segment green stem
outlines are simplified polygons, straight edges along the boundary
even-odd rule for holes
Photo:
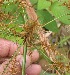
[[[23,59],[22,66],[22,75],[25,75],[25,71],[26,65],[26,59],[27,47],[27,42],[25,42],[24,45],[24,49],[23,53],[24,51],[23,55],[24,61]]]

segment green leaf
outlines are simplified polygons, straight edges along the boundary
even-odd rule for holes
[[[6,35],[6,39],[11,41],[16,42],[19,44],[22,44],[23,43],[23,39],[21,39],[21,37],[16,36],[12,35],[8,35],[7,37]]]
[[[65,24],[70,24],[70,10],[68,10],[68,8],[66,6],[63,6],[61,2],[54,2],[51,7],[51,10],[54,16],[55,16],[56,18],[60,17],[59,20],[63,23]],[[62,16],[62,15],[64,15]],[[61,17],[60,17],[61,16]]]
[[[30,0],[32,4],[36,4],[38,0]]]
[[[24,24],[24,18],[21,13],[17,15],[19,16],[14,20],[16,24]]]
[[[68,2],[68,0],[59,0],[60,3],[61,2]],[[52,0],[52,2],[54,2],[59,1],[57,0]]]
[[[0,38],[3,38],[11,41],[16,42],[19,44],[23,44],[23,39],[21,37],[15,36],[14,35],[10,33],[5,30],[5,31],[0,32]]]
[[[18,3],[14,4],[16,3],[6,3],[8,4],[3,4],[2,7],[2,9],[6,14],[11,13],[13,14],[17,9],[18,7]]]
[[[24,8],[23,7],[19,7],[18,11],[17,9],[18,12],[17,13],[25,14],[24,13]]]
[[[54,19],[50,13],[46,10],[41,10],[37,11],[38,16],[41,23],[42,24],[48,23],[50,21]],[[45,29],[49,29],[49,30],[54,32],[58,32],[58,29],[56,21],[54,21],[50,23],[45,25],[45,27],[44,25]]]
[[[45,9],[50,7],[51,3],[50,1],[42,0],[38,0],[38,10]]]
[[[10,2],[13,2],[17,0],[4,0],[4,2],[2,3],[6,4]]]
[[[37,8],[37,6],[38,0],[30,0],[31,3],[36,10]]]
[[[21,32],[23,29],[21,27],[17,27],[16,30],[16,32]]]
[[[52,0],[54,2],[59,0]]]
[[[58,44],[62,46],[69,38],[70,40],[70,36],[67,36],[63,38],[63,40],[62,38]]]
[[[24,16],[24,9],[21,7],[18,8],[18,3],[14,6],[14,3],[11,4],[11,7],[8,8],[8,9],[6,9],[7,8],[7,5],[5,4],[2,6],[2,9],[5,12],[5,14],[7,14],[10,13],[9,16],[13,17],[13,19],[10,20],[10,18],[5,18],[2,22],[6,24],[9,24],[11,22],[15,24],[24,24],[24,17],[23,16]],[[14,7],[12,8],[12,6]],[[13,5],[12,4],[13,4]],[[16,12],[15,12],[16,11]],[[10,15],[11,14],[11,15]]]
[[[39,51],[43,58],[51,64],[53,63],[47,55],[41,50],[39,50]]]
[[[8,24],[10,23],[10,20],[8,19],[6,19],[2,21],[3,23]]]

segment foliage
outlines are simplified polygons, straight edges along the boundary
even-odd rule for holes
[[[65,37],[59,41],[61,42],[57,43],[61,46],[63,46],[64,43],[69,39],[70,39],[70,36],[66,36],[68,37]]]
[[[58,19],[63,23],[68,24],[70,24],[70,10],[64,5],[60,2],[54,2],[52,6],[51,5],[51,10],[54,16],[57,17],[62,16],[60,15],[67,14],[62,17]]]
[[[67,25],[70,24],[70,11],[68,7],[69,5],[68,5],[68,1],[66,0],[66,1],[64,0],[61,1],[60,3],[58,0],[52,0],[52,1],[48,1],[48,0],[38,0],[38,7],[37,10],[44,10],[45,9],[45,10],[48,10],[48,12],[50,12],[50,15],[47,16],[50,17],[50,15],[55,17],[55,18],[58,18],[62,23],[67,24]],[[47,29],[48,28],[49,30],[51,30],[53,26],[52,25],[55,25],[55,27],[58,25],[54,24],[54,22],[53,21],[51,27],[48,24],[49,28],[48,27],[45,27]],[[58,28],[56,28],[55,32],[57,32]],[[47,14],[47,13],[43,12],[43,14]],[[46,19],[45,20],[47,20],[48,18],[46,17]],[[55,29],[54,27],[52,31]],[[65,5],[65,3],[67,4]],[[48,4],[48,5],[47,5]],[[49,14],[49,13],[48,13]],[[62,15],[63,15],[63,16]],[[59,18],[60,17],[60,18]],[[48,21],[49,22],[49,21]],[[47,25],[46,25],[47,26]]]
[[[41,24],[45,24],[47,21],[47,23],[52,20],[54,19],[50,13],[46,10],[38,10],[37,13],[39,17],[39,19],[41,23]],[[58,32],[58,29],[56,21],[54,21],[50,23],[45,25],[44,28],[54,32]]]
[[[37,23],[31,21],[31,20],[29,21],[28,15],[27,15],[24,4],[20,1],[22,0],[3,0],[5,1],[1,1],[0,6],[0,38],[4,38],[15,42],[19,42],[18,43],[23,45],[22,41],[23,42],[26,43],[27,41],[28,43],[29,44],[33,46],[32,44],[32,40],[34,43],[34,40],[38,40],[39,39],[35,39],[35,37],[31,35],[35,35],[36,31],[35,33],[36,30],[34,28],[34,27],[36,28],[39,26],[35,24]],[[57,22],[55,21],[58,20],[65,25],[69,25],[70,23],[70,3],[68,1],[70,0],[60,0],[62,1],[54,0],[30,0],[35,10],[41,25],[41,27],[45,28],[46,30],[51,31],[55,33],[58,33],[60,29],[58,26]],[[38,50],[42,57],[50,63],[52,63],[52,62],[49,57],[45,54],[46,53],[42,51],[44,50],[40,51]],[[63,43],[67,41],[70,37],[70,36],[69,36],[65,38],[58,43],[58,44],[63,45]],[[26,45],[25,43],[25,52],[24,51],[25,63],[26,61],[26,54],[27,50]],[[41,74],[42,75],[43,75],[44,72],[44,75],[56,75],[54,74],[50,74],[43,71]],[[60,56],[57,56],[56,58],[57,60],[60,59]],[[66,62],[69,60],[67,59],[64,61],[63,59],[62,61]],[[24,68],[22,69],[25,69],[25,64],[23,63],[24,64],[23,66]],[[64,59],[64,58],[65,57],[61,58]],[[68,75],[68,73],[65,74]],[[30,29],[31,27],[32,29]],[[35,31],[31,31],[33,30]],[[58,66],[60,66],[59,64]],[[65,66],[65,63],[64,64]],[[23,70],[22,71],[23,73]]]

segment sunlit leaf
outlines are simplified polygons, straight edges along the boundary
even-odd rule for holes
[[[45,9],[49,8],[51,4],[51,2],[46,0],[38,0],[38,10]]]
[[[22,14],[19,14],[17,18],[14,20],[16,24],[24,24],[24,16],[23,18]]]
[[[36,10],[37,8],[37,6],[38,0],[30,0],[31,3]]]
[[[51,10],[54,16],[57,18],[60,17],[59,20],[65,24],[70,24],[70,10],[60,2],[55,2],[52,4],[52,6],[51,6]],[[62,16],[63,15],[63,16]],[[61,16],[61,17],[60,17]]]
[[[41,23],[42,24],[48,23],[50,21],[54,19],[50,13],[46,10],[41,10],[37,11],[38,16]],[[58,29],[56,21],[54,21],[50,23],[45,25],[44,27],[49,30],[50,30],[54,32],[58,32]]]
[[[9,13],[13,13],[17,10],[18,6],[18,3],[14,4],[16,3],[6,3],[8,4],[4,4],[2,5],[2,9],[6,14]]]

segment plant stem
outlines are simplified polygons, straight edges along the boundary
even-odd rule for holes
[[[22,66],[22,75],[25,75],[25,70],[26,66],[25,68],[26,64],[26,59],[27,47],[27,42],[25,42],[24,45],[24,49],[23,53],[24,51],[23,55],[24,61],[23,59]]]

